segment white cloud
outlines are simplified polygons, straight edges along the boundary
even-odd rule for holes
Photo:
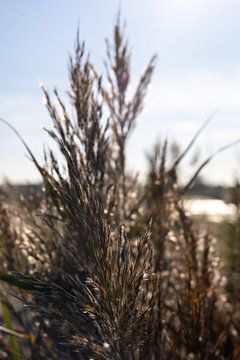
[[[0,95],[0,118],[7,120],[10,124],[16,128],[27,143],[33,152],[38,158],[41,157],[42,151],[42,146],[46,138],[44,131],[41,129],[42,125],[46,125],[50,123],[46,112],[41,103],[41,96],[36,96],[29,94],[17,94],[12,96],[4,95]],[[36,181],[40,179],[39,175],[32,163],[26,156],[26,151],[21,143],[14,133],[4,124],[0,123],[0,161],[1,165],[0,172],[0,182],[6,177],[13,181],[19,182],[32,181]]]
[[[240,74],[231,77],[217,72],[196,72],[176,78],[166,78],[154,79],[147,96],[145,110],[141,116],[142,120],[137,127],[129,144],[129,163],[132,168],[140,170],[144,168],[144,153],[159,136],[163,138],[168,135],[169,139],[177,140],[184,148],[205,119],[215,108],[220,109],[212,123],[200,137],[195,148],[201,147],[203,157],[223,145],[239,137],[240,101]],[[14,96],[0,96],[0,117],[4,117],[16,127],[27,141],[29,145],[38,157],[42,152],[42,143],[47,139],[41,129],[41,125],[47,125],[51,122],[41,102],[41,95],[22,94]],[[25,151],[20,143],[9,130],[0,125],[0,161],[1,165],[0,174],[1,180],[5,174],[15,181],[36,180],[38,176],[32,164],[25,156]],[[213,181],[222,181],[229,182],[236,162],[233,152],[229,151],[220,156],[207,168],[206,175]],[[224,174],[221,169],[223,160],[225,164]]]
[[[186,75],[173,79],[160,79],[158,84],[155,79],[150,88],[146,102],[146,111],[151,113],[164,112],[173,112],[197,114],[200,112],[211,112],[216,108],[223,112],[223,111],[240,112],[240,75],[231,78],[223,74],[207,72],[200,72]]]
[[[169,140],[175,140],[184,148],[192,138],[203,122],[216,107],[218,110],[212,121],[198,139],[196,145],[188,158],[190,159],[196,149],[201,149],[202,160],[222,146],[235,140],[240,137],[240,130],[239,126],[240,114],[240,76],[236,75],[235,77],[215,72],[196,72],[191,74],[180,76],[177,78],[166,78],[160,79],[158,83],[155,78],[150,88],[147,96],[145,109],[141,117],[141,121],[130,143],[129,163],[134,169],[134,164],[137,163],[136,169],[144,160],[144,156],[141,152],[141,147],[148,148],[161,134],[161,138],[168,136]],[[217,183],[221,182],[226,183],[230,183],[237,165],[235,154],[239,146],[233,149],[229,149],[224,153],[216,156],[203,172],[205,176],[209,181]],[[222,165],[224,162],[224,171],[222,171]],[[187,173],[184,167],[184,174]],[[134,151],[137,147],[138,151]]]

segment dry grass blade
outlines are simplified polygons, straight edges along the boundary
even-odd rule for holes
[[[231,148],[240,143],[240,139],[238,139],[234,141],[221,147],[217,150],[204,161],[203,162],[196,171],[189,181],[184,187],[181,192],[183,195],[188,190],[196,179],[199,174],[206,165],[217,155],[221,153],[230,148]]]

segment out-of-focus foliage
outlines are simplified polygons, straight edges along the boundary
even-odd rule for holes
[[[0,201],[0,286],[2,307],[0,333],[0,359],[112,359],[116,360],[193,359],[240,359],[240,300],[238,294],[234,297],[226,291],[226,279],[221,270],[215,238],[195,226],[183,207],[183,188],[178,181],[178,169],[183,158],[195,140],[196,136],[183,153],[166,142],[156,145],[148,157],[149,170],[145,184],[140,183],[136,175],[128,173],[126,169],[126,143],[136,124],[137,118],[143,107],[143,101],[155,66],[155,56],[149,63],[131,97],[129,91],[131,77],[130,66],[130,52],[118,21],[115,27],[113,44],[107,41],[106,78],[99,77],[85,51],[85,45],[77,39],[74,56],[70,58],[68,95],[71,107],[65,105],[58,91],[53,90],[57,101],[52,100],[47,90],[43,89],[47,109],[52,120],[53,128],[46,130],[59,147],[59,154],[55,154],[50,149],[45,152],[45,163],[40,165],[28,148],[28,152],[42,177],[43,185],[42,191],[21,195],[9,184],[7,189],[8,197]]]

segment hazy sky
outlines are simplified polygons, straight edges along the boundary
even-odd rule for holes
[[[105,51],[104,39],[111,36],[114,22],[120,4],[122,11],[122,17],[127,23],[127,32],[133,52],[132,59],[133,78],[135,82],[153,53],[158,53],[158,62],[154,77],[145,102],[145,109],[140,117],[138,126],[129,144],[128,151],[130,168],[144,170],[144,153],[155,140],[166,136],[170,139],[178,141],[182,146],[186,145],[208,115],[217,109],[217,114],[212,122],[199,139],[195,149],[201,148],[202,159],[219,147],[240,137],[240,1],[234,0],[86,0],[11,0],[0,2],[0,117],[4,118],[17,128],[37,156],[41,157],[43,144],[49,141],[41,127],[45,125],[50,126],[49,118],[42,102],[42,95],[37,83],[42,82],[50,90],[56,85],[63,93],[67,85],[67,71],[68,53],[72,51],[78,22],[79,20],[81,37],[86,41],[92,60],[101,72]],[[21,182],[39,180],[38,174],[26,156],[26,152],[12,132],[0,124],[0,182],[6,175],[10,180]],[[204,172],[205,177],[210,181],[217,183],[230,182],[240,167],[240,145],[216,158]],[[185,162],[187,174],[190,174],[189,162]]]

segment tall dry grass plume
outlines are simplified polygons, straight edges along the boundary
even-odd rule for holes
[[[45,162],[41,165],[21,138],[27,151],[42,177],[42,189],[21,194],[9,183],[5,188],[7,196],[2,198],[0,204],[0,291],[2,306],[0,332],[0,359],[91,359],[102,360],[233,359],[240,359],[240,297],[229,295],[225,285],[226,281],[217,252],[217,240],[208,232],[198,228],[184,208],[184,192],[199,171],[195,173],[185,188],[179,185],[178,170],[182,160],[196,139],[197,134],[184,152],[176,152],[168,142],[158,143],[148,155],[149,169],[145,184],[141,183],[136,175],[129,173],[126,167],[126,144],[136,125],[155,66],[156,56],[151,59],[140,79],[133,95],[129,97],[131,55],[119,20],[114,27],[113,43],[107,41],[106,77],[99,76],[86,53],[85,44],[77,38],[74,54],[69,60],[69,87],[68,94],[71,110],[65,104],[58,90],[54,88],[54,101],[47,90],[43,89],[47,109],[52,121],[52,129],[45,129],[58,146],[59,153],[55,154],[50,148],[45,153]]]

